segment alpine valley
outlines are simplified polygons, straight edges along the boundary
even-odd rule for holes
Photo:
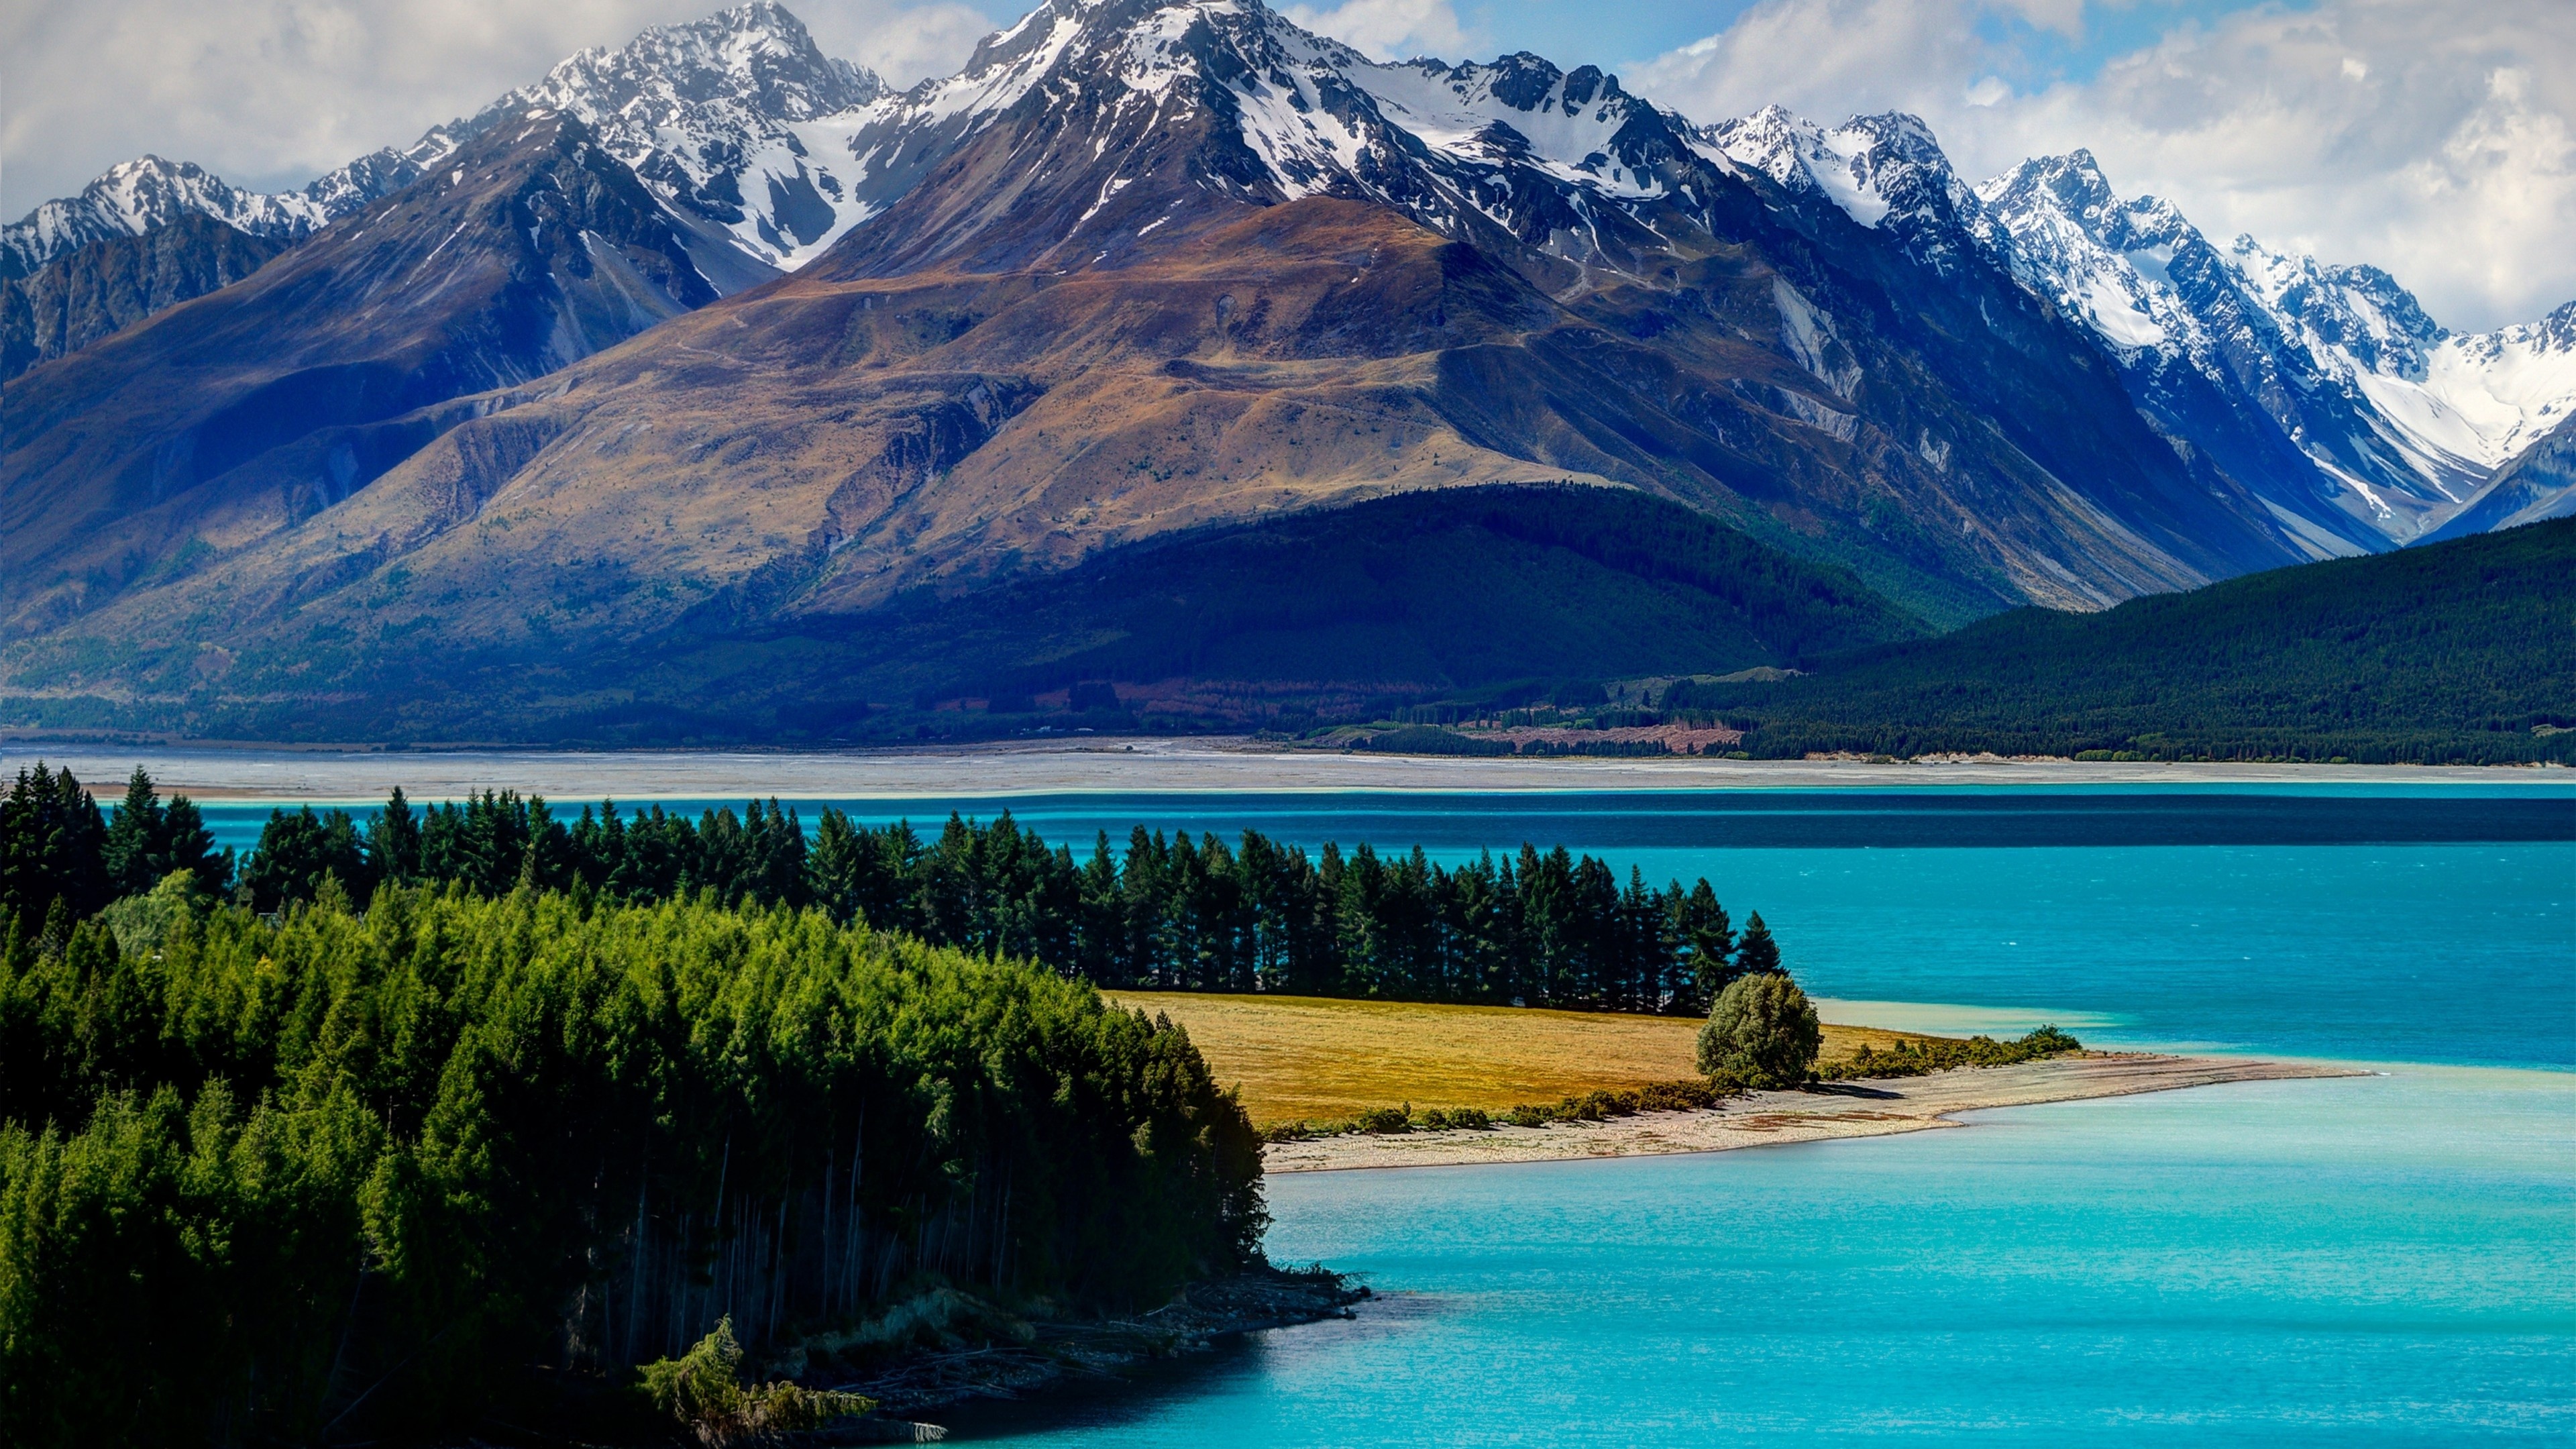
[[[1538,56],[1380,64],[1248,0],[1048,0],[947,76],[900,91],[820,49],[786,9],[757,3],[567,59],[539,82],[286,194],[245,193],[194,165],[141,157],[0,231],[0,704],[9,723],[279,739],[784,740],[995,727],[1061,700],[1153,700],[1173,722],[1244,725],[1372,712],[1571,679],[1726,674],[1880,650],[2024,605],[2070,611],[2576,514],[2576,305],[2485,335],[2447,332],[2388,274],[2206,237],[2167,202],[2122,196],[2082,150],[1970,184],[1910,116],[1819,125],[1778,109],[1705,125]]]

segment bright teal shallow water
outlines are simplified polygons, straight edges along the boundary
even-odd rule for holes
[[[2078,1435],[2167,1444],[2562,1443],[2576,1428],[2576,1275],[2571,1080],[2557,1074],[2441,1070],[2356,1081],[2258,1084],[1986,1113],[1969,1130],[1686,1157],[1274,1178],[1274,1256],[1323,1260],[1392,1291],[1356,1320],[1262,1334],[1211,1369],[1141,1400],[1101,1399],[1030,1422],[1023,1410],[962,1416],[959,1429],[1049,1445],[1219,1446],[1829,1443],[1954,1437],[2050,1444]]]
[[[2096,1043],[2196,1046],[2402,1064],[2367,1079],[2255,1084],[1978,1114],[1971,1129],[1690,1157],[1273,1178],[1271,1253],[1364,1274],[1385,1296],[1353,1321],[1271,1332],[1138,1390],[960,1415],[961,1433],[1042,1445],[1793,1444],[1963,1437],[2012,1442],[2407,1444],[2565,1442],[2576,1429],[2576,1071],[2576,792],[2055,790],[1640,797],[1070,797],[1007,802],[1051,839],[1123,838],[1129,824],[1430,848],[1438,859],[1557,842],[1663,879],[1707,875],[1737,914],[1761,910],[1801,979],[1844,1019],[1987,1030],[2056,1020]],[[995,813],[999,801],[850,803],[869,819]],[[216,825],[242,844],[264,811],[215,807]]]

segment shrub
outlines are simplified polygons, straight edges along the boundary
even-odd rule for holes
[[[1729,1073],[1749,1085],[1782,1088],[1807,1081],[1821,1046],[1821,1028],[1812,1003],[1786,974],[1762,971],[1731,982],[1720,995],[1698,1043],[1698,1065],[1705,1074]]]
[[[1884,1052],[1863,1043],[1850,1059],[1829,1065],[1828,1074],[1837,1079],[1878,1079],[1911,1076],[1961,1067],[2011,1065],[2083,1050],[2078,1039],[2051,1026],[2042,1026],[2017,1041],[1999,1042],[1982,1034],[1965,1040],[1938,1038],[1920,1040],[1901,1039]]]
[[[1354,1118],[1354,1130],[1364,1133],[1391,1135],[1411,1131],[1411,1112],[1409,1104],[1399,1107],[1383,1107],[1364,1110]]]
[[[744,1385],[739,1370],[744,1356],[728,1316],[678,1361],[666,1358],[641,1366],[641,1389],[656,1409],[670,1416],[708,1449],[773,1439],[777,1436],[819,1428],[835,1419],[867,1412],[875,1403],[856,1394],[810,1390],[786,1380]]]
[[[1706,1082],[1682,1080],[1648,1085],[1638,1093],[1640,1111],[1657,1111],[1703,1110],[1717,1106],[1723,1095]]]
[[[1451,1108],[1447,1114],[1447,1124],[1451,1129],[1490,1130],[1493,1125],[1491,1115],[1483,1109],[1474,1107]]]

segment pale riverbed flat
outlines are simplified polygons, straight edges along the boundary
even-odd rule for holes
[[[1244,738],[1043,741],[842,751],[345,750],[8,742],[0,745],[0,770],[32,766],[38,760],[69,766],[84,783],[112,790],[138,762],[167,790],[217,798],[379,801],[397,784],[415,799],[451,798],[487,788],[510,788],[570,801],[691,798],[898,799],[1091,793],[1632,791],[1986,785],[2440,784],[2566,786],[2576,774],[2559,768],[2118,763],[1984,758],[1885,764],[1857,760],[1735,761],[1718,758],[1460,758],[1301,750]]]
[[[1272,1144],[1264,1152],[1269,1173],[1504,1163],[1704,1152],[1965,1126],[1954,1115],[1975,1110],[2136,1094],[2236,1082],[2368,1075],[2355,1069],[2314,1062],[2128,1054],[2099,1054],[2002,1067],[1958,1069],[1920,1077],[1831,1085],[1811,1091],[1758,1093],[1709,1111],[1645,1113],[1593,1123],[1380,1135],[1356,1134]]]

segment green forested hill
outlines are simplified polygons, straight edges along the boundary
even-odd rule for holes
[[[1819,657],[1806,676],[1780,681],[1676,686],[1666,708],[1710,709],[1751,728],[1745,748],[1762,757],[1844,749],[1909,754],[1954,750],[2063,754],[2102,750],[2154,758],[2212,757],[2495,762],[2575,758],[2576,701],[2576,519],[2370,557],[2265,572],[2181,594],[2146,597],[2095,615],[2014,610],[1941,637]]]

